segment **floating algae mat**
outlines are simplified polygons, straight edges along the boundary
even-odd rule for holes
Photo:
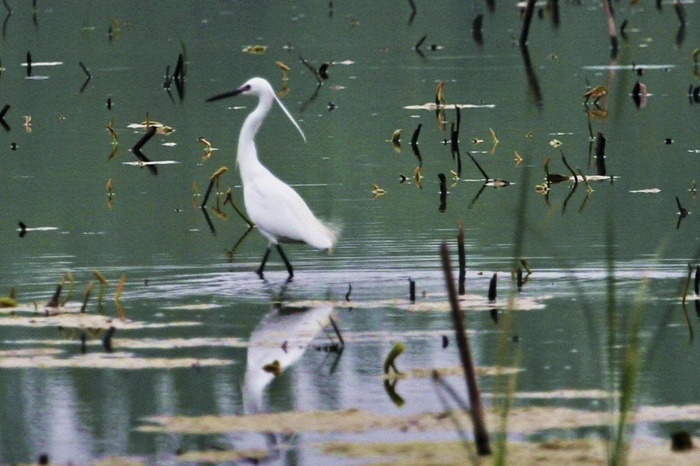
[[[471,426],[471,421],[467,412],[459,410],[421,413],[405,416],[384,415],[361,409],[346,409],[331,411],[319,410],[241,415],[169,416],[153,416],[143,419],[147,424],[137,427],[139,431],[157,433],[203,434],[218,434],[230,432],[274,432],[279,433],[312,432],[324,433],[333,432],[366,432],[384,429],[403,431],[412,430],[454,430],[454,420],[465,426]],[[609,411],[582,410],[564,407],[515,407],[509,412],[508,423],[509,432],[526,434],[553,429],[572,429],[581,427],[608,425],[614,421]],[[634,415],[634,422],[664,422],[697,419],[700,414],[700,405],[660,407],[642,407]],[[500,424],[498,412],[487,410],[487,425],[496,426]]]
[[[42,369],[65,368],[114,369],[172,369],[208,367],[234,364],[233,360],[210,358],[174,358],[140,357],[130,353],[95,353],[62,358],[57,357],[53,352],[46,354],[37,350],[32,350],[21,356],[0,357],[0,368],[29,368]]]
[[[182,348],[221,347],[232,347],[243,348],[247,346],[246,342],[239,338],[233,337],[226,338],[200,337],[194,338],[165,338],[161,339],[153,338],[134,339],[128,338],[113,338],[112,343],[113,347],[121,349],[163,349],[168,350]],[[14,340],[9,342],[16,345],[35,345],[58,346],[71,346],[75,345],[75,340],[60,339],[48,339],[44,340]],[[86,343],[89,345],[95,346],[102,345],[101,341],[93,340]]]
[[[333,300],[315,300],[295,301],[292,305],[303,307],[314,307],[325,305],[337,308],[367,309],[380,308],[397,308],[413,312],[428,311],[449,311],[451,307],[445,293],[434,293],[413,302],[406,299],[384,299],[355,301]],[[543,301],[550,299],[551,295],[542,295],[537,297],[521,296],[515,296],[511,301],[507,294],[504,299],[500,299],[490,302],[486,296],[474,294],[466,294],[459,297],[461,307],[466,310],[489,310],[495,308],[503,309],[507,307],[514,310],[539,310],[545,307]]]
[[[457,376],[464,376],[464,370],[461,365],[451,367],[429,368],[418,368],[403,370],[399,373],[393,372],[382,374],[382,377],[389,380],[416,378],[430,378],[435,374],[440,377]],[[522,371],[522,369],[510,367],[492,367],[480,366],[475,368],[477,376],[495,376],[501,374],[505,375],[517,373]]]
[[[445,466],[470,464],[468,455],[463,443],[452,441],[429,442],[425,441],[391,443],[373,442],[339,442],[335,441],[319,445],[324,454],[346,458],[371,459],[363,464],[400,466],[438,464]],[[520,466],[539,465],[562,465],[566,464],[587,465],[597,465],[606,464],[606,453],[608,446],[602,440],[586,438],[577,440],[553,439],[538,443],[509,441],[506,464],[516,464]],[[694,465],[700,463],[700,451],[677,453],[672,452],[667,444],[639,444],[630,449],[629,464],[645,466],[669,464],[678,465]],[[479,458],[479,464],[484,466],[494,464],[494,455]]]
[[[147,329],[184,326],[196,326],[201,324],[197,322],[187,322],[149,323],[133,321],[126,319],[113,318],[98,314],[58,314],[50,316],[38,316],[34,317],[12,316],[0,318],[0,326],[46,327],[54,327],[59,326],[71,328],[98,329],[107,329],[111,327],[118,329]]]
[[[69,328],[94,329],[107,329],[111,327],[118,329],[140,329],[202,325],[198,322],[186,321],[177,321],[165,323],[149,323],[136,321],[125,318],[111,317],[103,314],[92,312],[80,312],[81,304],[71,302],[64,306],[53,308],[44,308],[42,304],[30,305],[22,305],[13,308],[3,309],[0,313],[0,326],[44,327],[59,326]]]

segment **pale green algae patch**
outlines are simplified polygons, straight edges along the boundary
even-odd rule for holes
[[[364,432],[383,429],[404,431],[453,430],[455,420],[465,429],[472,424],[467,412],[460,410],[420,413],[406,416],[384,415],[358,409],[346,409],[333,411],[319,410],[242,415],[168,416],[154,416],[145,418],[145,424],[137,428],[141,432],[199,434],[216,434],[232,432],[263,432],[294,433],[299,431],[324,433],[333,432]],[[548,407],[532,406],[511,408],[508,418],[508,433],[532,433],[543,430],[556,429],[570,429],[587,426],[609,425],[615,420],[609,411],[594,411],[574,409],[565,407]],[[641,407],[634,414],[632,422],[657,422],[700,419],[700,405]],[[487,412],[487,426],[501,425],[500,415],[490,408]]]
[[[371,465],[414,466],[440,465],[445,466],[472,464],[462,443],[456,441],[434,442],[419,441],[392,443],[329,442],[319,446],[323,454],[351,458],[363,458],[369,460],[362,463]],[[601,465],[606,464],[607,445],[600,439],[587,438],[574,440],[553,439],[538,443],[512,441],[508,443],[508,454],[506,464],[522,466],[549,465]],[[634,445],[630,451],[628,464],[644,466],[680,465],[680,466],[700,464],[700,451],[696,449],[680,453],[672,452],[668,442],[664,444],[646,444]],[[485,466],[493,464],[494,455],[479,458],[479,464]]]

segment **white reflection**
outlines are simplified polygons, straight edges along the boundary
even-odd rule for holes
[[[23,385],[27,388],[22,395],[27,417],[30,421],[28,426],[31,433],[32,447],[35,457],[43,453],[48,454],[52,462],[66,464],[70,462],[81,463],[89,460],[92,456],[92,447],[95,443],[92,434],[79,417],[80,411],[72,378],[56,377],[49,379],[38,372],[28,373]]]
[[[330,323],[329,317],[334,308],[330,304],[312,308],[288,306],[278,307],[265,316],[251,334],[249,341],[246,370],[243,386],[243,405],[245,413],[256,413],[265,411],[264,400],[264,391],[274,378],[296,362],[301,356],[319,331]]]

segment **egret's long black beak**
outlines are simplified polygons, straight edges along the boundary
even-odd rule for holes
[[[207,99],[206,98],[206,102],[210,102],[230,97],[233,97],[242,93],[245,90],[242,88],[240,88],[233,91],[231,91],[214,96]]]
[[[246,84],[236,89],[236,90],[224,93],[208,98],[206,102],[214,101],[238,95],[251,89],[250,85]]]

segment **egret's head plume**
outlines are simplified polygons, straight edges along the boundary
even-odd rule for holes
[[[306,139],[305,135],[300,127],[294,118],[291,114],[282,103],[280,99],[275,95],[273,94],[277,102],[282,109],[297,129],[300,133],[304,141],[306,143]]]

